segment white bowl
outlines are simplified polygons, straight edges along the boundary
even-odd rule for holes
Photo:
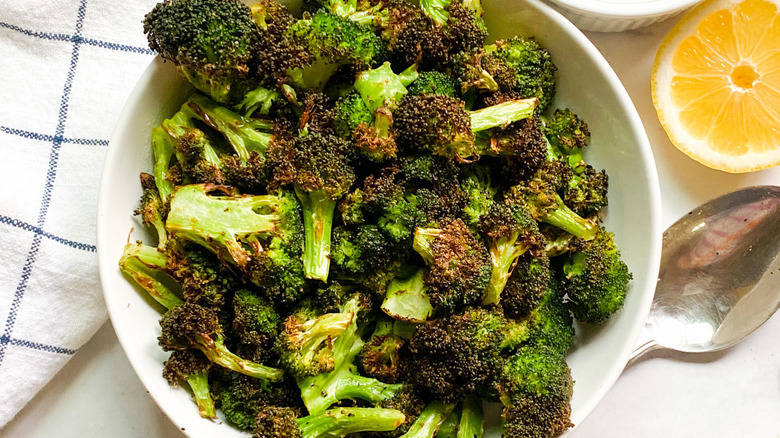
[[[653,294],[659,266],[661,243],[660,195],[652,153],[640,120],[625,90],[606,61],[581,32],[554,10],[537,0],[520,0],[509,2],[485,0],[486,22],[493,38],[505,38],[516,34],[533,35],[550,50],[559,67],[559,86],[555,106],[572,108],[589,123],[592,133],[592,144],[586,154],[588,161],[597,167],[606,169],[610,177],[610,201],[605,224],[615,235],[626,262],[634,274],[632,289],[622,310],[601,327],[578,327],[575,344],[568,358],[576,382],[572,402],[572,419],[575,424],[581,423],[620,375],[645,320]],[[155,401],[177,427],[192,438],[241,437],[247,435],[226,425],[201,419],[189,393],[181,388],[171,388],[161,375],[162,364],[167,356],[158,346],[160,307],[121,275],[117,263],[127,240],[148,239],[138,218],[131,216],[140,198],[139,171],[151,171],[150,130],[176,111],[192,90],[170,65],[154,60],[134,89],[117,123],[105,162],[98,208],[98,249],[100,276],[108,311],[118,338],[131,364]],[[498,437],[497,427],[493,425],[486,436]]]
[[[574,23],[578,27],[583,30],[605,32],[617,32],[645,27],[671,17],[685,10],[702,1],[703,0],[546,0]]]

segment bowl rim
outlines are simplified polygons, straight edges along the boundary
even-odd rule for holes
[[[663,16],[686,9],[702,1],[703,0],[650,0],[639,3],[629,1],[625,2],[615,2],[603,0],[546,0],[551,3],[570,11],[576,12],[582,15],[592,17],[617,18],[632,18],[636,19]]]
[[[637,141],[637,149],[647,178],[651,235],[648,239],[646,287],[654,287],[660,264],[662,240],[662,225],[660,188],[655,163],[649,141],[640,117],[623,85],[605,58],[582,32],[555,9],[540,0],[520,0],[556,23],[571,37],[571,42],[583,50],[606,80],[615,97],[621,111],[629,119],[630,129]],[[97,250],[99,277],[109,317],[114,321],[120,313],[120,300],[110,298],[111,282],[116,275],[116,261],[108,258],[102,248],[107,248],[107,242],[117,237],[108,234],[107,219],[103,213],[112,195],[108,192],[109,182],[113,177],[110,171],[118,159],[118,151],[123,143],[121,135],[131,109],[135,108],[163,65],[163,61],[156,56],[144,71],[128,97],[118,118],[111,137],[102,172],[98,197],[97,224]],[[638,338],[652,302],[653,294],[638,290],[635,284],[633,291],[641,294],[641,301],[638,306],[637,320],[627,335],[627,342],[618,350],[617,359],[605,374],[602,385],[588,403],[578,407],[578,415],[583,419],[588,416],[619,377]],[[162,397],[157,396],[157,383],[141,371],[140,359],[131,354],[131,333],[115,330],[117,338],[129,362],[154,402],[175,425],[181,423],[181,418],[172,405],[161,404]],[[567,435],[576,429],[576,425],[563,434]],[[192,429],[188,428],[183,434],[190,436]]]

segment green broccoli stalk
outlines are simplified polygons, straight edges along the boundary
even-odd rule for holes
[[[166,351],[187,350],[196,349],[201,351],[211,362],[239,373],[267,381],[279,381],[284,375],[283,370],[262,365],[242,358],[229,351],[224,344],[224,336],[215,311],[194,304],[186,303],[169,309],[160,322],[162,332],[158,340],[161,347]]]
[[[216,411],[214,399],[210,391],[208,376],[211,363],[201,352],[193,350],[181,350],[172,352],[169,358],[164,364],[163,375],[171,385],[176,385],[181,381],[185,381],[191,389],[201,417],[211,419],[216,419]]]
[[[167,203],[162,200],[155,182],[155,178],[150,174],[142,172],[140,178],[142,189],[142,195],[139,206],[134,213],[141,216],[142,220],[145,225],[154,229],[157,233],[158,249],[162,250],[165,248],[168,238],[168,233],[165,227],[165,220],[169,206]]]
[[[336,408],[299,418],[297,410],[292,408],[276,407],[268,407],[260,411],[255,423],[254,438],[342,438],[348,435],[363,432],[377,432],[392,431],[405,421],[405,417],[402,412],[394,409],[348,407],[350,408]]]
[[[543,245],[544,239],[539,232],[537,223],[528,211],[520,204],[512,202],[495,203],[479,222],[479,229],[488,240],[492,267],[491,276],[486,292],[482,300],[483,305],[498,304],[503,290],[510,276],[518,258],[529,250],[538,250]]]
[[[256,64],[254,50],[258,42],[258,29],[253,20],[249,8],[238,0],[175,0],[158,3],[144,18],[144,31],[147,35],[149,47],[165,59],[174,63],[182,75],[199,90],[207,94],[216,101],[225,103],[238,100],[255,84],[251,74]]]
[[[162,127],[156,127],[152,129],[151,138],[151,143],[154,161],[153,168],[154,181],[158,191],[158,195],[162,201],[167,203],[168,199],[174,188],[174,184],[168,178],[168,174],[174,154],[172,139],[170,137]]]
[[[462,401],[460,407],[460,415],[454,431],[450,436],[454,438],[482,438],[484,433],[484,419],[483,404],[481,398],[474,396],[469,396]]]
[[[373,378],[361,376],[358,372],[357,367],[354,363],[364,344],[358,332],[358,318],[354,318],[350,324],[333,343],[334,370],[329,372],[308,377],[298,380],[298,385],[301,390],[301,397],[310,414],[319,414],[340,400],[354,398],[363,400],[376,404],[397,394],[403,386],[402,384],[387,384]],[[369,304],[365,300],[359,293],[344,302],[340,307],[341,312],[350,312],[357,315],[364,312]]]
[[[167,267],[167,256],[156,248],[139,243],[131,243],[126,245],[119,263],[120,270],[135,281],[141,287],[148,292],[151,297],[167,309],[181,305],[184,301],[180,298],[179,285],[166,271]]]
[[[427,404],[415,422],[410,426],[409,431],[399,438],[433,438],[436,434],[439,428],[442,423],[453,409],[455,405],[447,403],[443,403],[439,401],[434,401]]]
[[[259,242],[264,238],[279,233],[283,225],[281,221],[289,211],[299,208],[286,198],[272,195],[252,196],[239,194],[232,188],[210,184],[197,184],[178,187],[171,197],[171,205],[165,226],[171,234],[197,243],[211,250],[223,260],[244,269],[248,266],[254,255],[263,252]],[[214,195],[220,191],[225,195]]]
[[[197,118],[212,128],[223,134],[244,164],[250,159],[252,153],[256,153],[263,159],[273,138],[271,132],[274,128],[273,124],[263,120],[245,117],[202,96],[194,95],[185,104]]]
[[[562,267],[563,277],[561,281],[563,291],[569,296],[569,306],[578,320],[588,322],[601,322],[622,307],[632,276],[622,259],[615,243],[613,234],[599,227],[598,233],[594,239],[586,244],[583,249],[568,256]]]
[[[414,323],[424,322],[433,315],[434,311],[424,278],[425,269],[416,269],[412,273],[404,272],[409,270],[407,269],[389,284],[381,308],[386,314],[398,320]]]

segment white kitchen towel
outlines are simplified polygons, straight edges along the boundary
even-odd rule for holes
[[[0,429],[50,380],[107,319],[98,279],[96,249],[96,204],[102,164],[114,123],[128,94],[153,55],[147,47],[141,21],[158,0],[29,0],[2,2],[0,9],[0,174],[5,182],[0,185],[0,388]]]

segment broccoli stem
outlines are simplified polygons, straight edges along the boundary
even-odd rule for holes
[[[167,172],[170,167],[170,163],[173,156],[173,145],[170,136],[163,128],[158,126],[152,129],[151,140],[152,150],[154,159],[153,172],[160,199],[165,203],[174,189],[174,184],[167,179]]]
[[[557,227],[579,238],[586,240],[591,240],[595,238],[599,230],[598,224],[590,219],[583,218],[575,213],[565,205],[557,194],[555,196],[557,204],[557,208],[551,210],[540,218],[541,221]]]
[[[474,133],[493,128],[503,127],[519,120],[525,119],[533,116],[535,109],[538,104],[538,99],[534,98],[513,100],[494,105],[474,111],[469,112],[471,121],[471,129]]]
[[[394,396],[399,392],[403,384],[387,384],[373,378],[361,376],[355,373],[352,366],[345,366],[331,372],[303,379],[299,383],[302,398],[306,407],[311,414],[315,414],[323,412],[336,402],[346,399],[356,398],[375,404]]]
[[[248,160],[251,152],[257,152],[261,157],[265,157],[265,153],[274,136],[268,132],[273,129],[273,124],[257,119],[250,119],[221,106],[205,97],[193,94],[187,105],[193,112],[195,116],[209,126],[223,134],[243,162]]]
[[[528,249],[523,245],[517,245],[517,234],[513,234],[511,238],[501,238],[494,240],[491,246],[490,252],[492,267],[491,278],[484,297],[482,301],[482,305],[487,305],[498,304],[500,297],[518,257],[524,253]]]
[[[201,417],[212,419],[216,418],[216,411],[215,404],[210,392],[208,380],[208,371],[201,371],[189,375],[186,380],[192,391]]]
[[[330,78],[339,68],[339,64],[324,58],[319,58],[314,60],[311,64],[302,68],[298,67],[287,71],[292,84],[299,88],[321,91]]]
[[[218,335],[213,338],[206,335],[200,335],[198,341],[197,346],[206,356],[211,362],[239,373],[253,377],[269,381],[279,381],[283,376],[285,371],[253,362],[242,358],[229,351],[225,345],[222,336]]]
[[[451,1],[445,0],[420,0],[420,7],[424,13],[426,15],[431,19],[439,26],[444,26],[447,22],[449,18],[449,14],[445,8],[449,5]]]
[[[127,275],[148,292],[151,297],[167,309],[183,304],[183,300],[171,289],[177,286],[175,280],[164,272],[168,263],[165,255],[153,247],[137,243],[126,244],[119,262],[120,270]]]
[[[313,361],[314,357],[317,353],[317,347],[330,339],[336,338],[347,328],[354,318],[354,314],[350,312],[345,313],[329,313],[319,317],[311,323],[310,327],[306,327],[305,331],[301,332],[299,340],[302,344],[301,350],[306,352],[304,355],[308,361]]]
[[[306,278],[315,279],[326,282],[329,270],[333,217],[337,201],[332,199],[323,191],[319,190],[307,192],[296,185],[295,192],[301,204],[303,215],[304,239],[303,267]]]
[[[392,409],[374,408],[339,408],[327,410],[319,414],[311,415],[296,420],[303,438],[334,437],[342,437],[349,434],[367,431],[375,432],[392,431],[405,421],[405,415],[400,411]]]
[[[384,312],[397,320],[415,323],[425,322],[433,313],[433,308],[431,304],[423,278],[424,270],[420,269],[408,278],[397,278],[392,281],[388,287],[381,307]]]
[[[427,264],[433,264],[433,252],[431,245],[436,238],[441,234],[441,230],[434,228],[422,228],[418,227],[415,231],[413,242],[413,249],[418,252]]]
[[[462,404],[460,421],[456,437],[459,438],[482,438],[484,431],[484,416],[482,402],[478,397],[471,396],[464,399]]]
[[[441,424],[453,409],[453,404],[445,404],[439,401],[435,401],[426,405],[426,406],[417,419],[411,426],[408,432],[399,438],[430,438],[434,437]]]

